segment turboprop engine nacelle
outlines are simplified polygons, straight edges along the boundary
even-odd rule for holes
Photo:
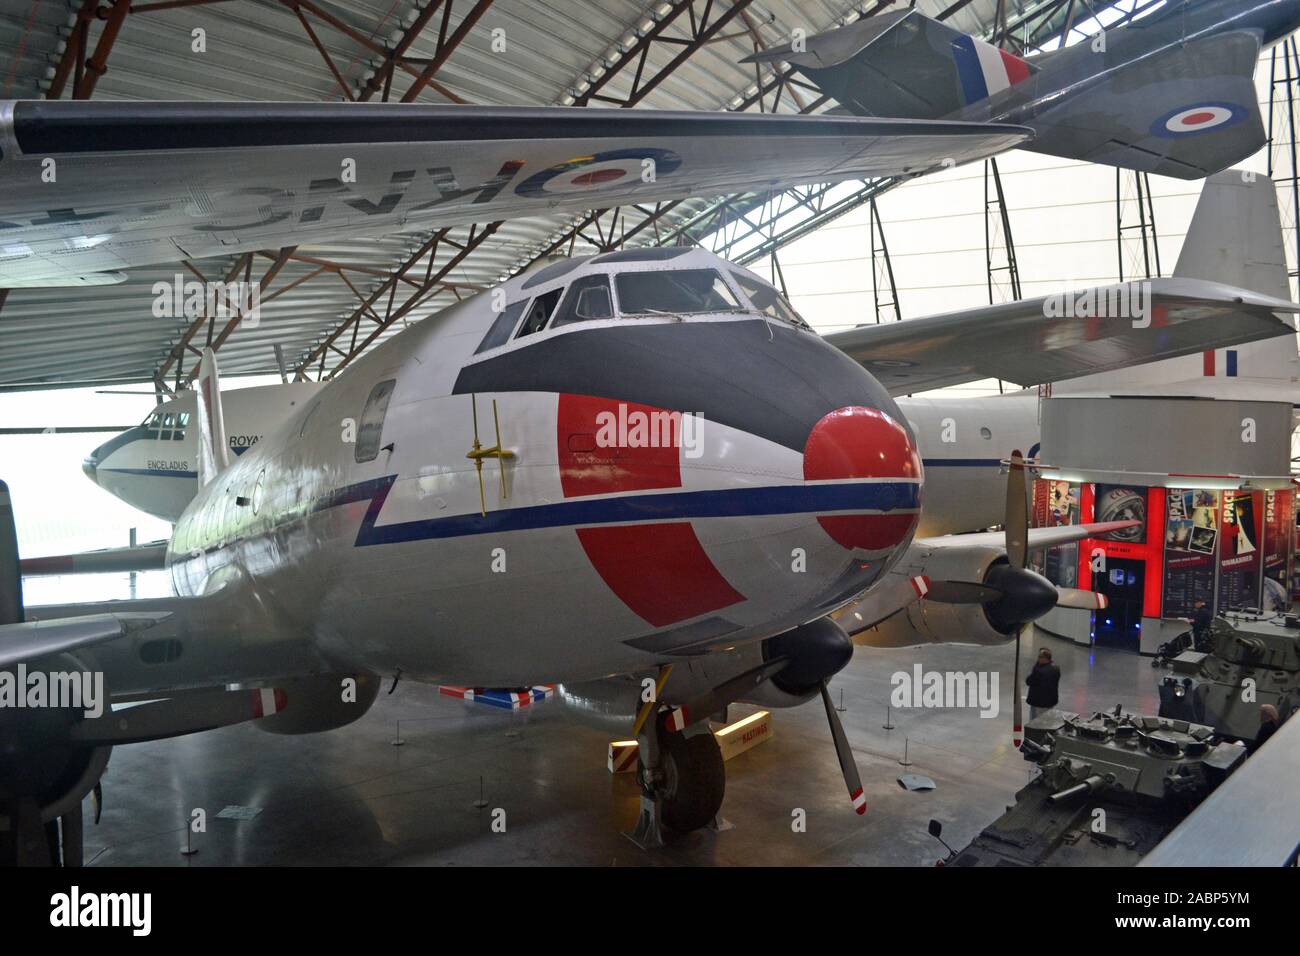
[[[989,605],[973,604],[948,604],[922,600],[874,625],[853,633],[853,643],[875,647],[904,647],[927,643],[965,643],[987,645],[1002,644],[1014,637],[1016,625],[1003,623]],[[933,581],[953,581],[992,582],[1008,567],[1004,551],[994,547],[943,547],[922,550],[915,547],[893,573],[904,573],[910,576],[924,575]],[[835,614],[836,619],[852,629],[856,601]]]
[[[828,618],[821,618],[766,640],[738,647],[730,652],[676,662],[659,698],[671,704],[697,699],[730,680],[778,658],[788,658],[787,666],[738,700],[766,707],[778,708],[799,706],[818,694],[822,682],[841,670],[850,660],[854,645],[842,627]],[[654,672],[648,671],[641,675],[561,685],[556,693],[571,714],[581,722],[613,734],[628,734],[640,707],[654,687]]]
[[[284,710],[253,722],[255,727],[266,732],[289,735],[323,732],[347,725],[363,716],[375,701],[380,687],[379,676],[366,672],[352,674],[334,674],[279,682],[277,686],[284,691],[288,703]]]
[[[76,808],[98,781],[106,768],[113,747],[90,745],[74,740],[70,731],[83,720],[85,700],[75,705],[11,707],[0,708],[0,807],[8,807],[11,801],[32,799],[40,809],[42,822],[49,822]],[[38,672],[52,690],[57,684],[66,687],[92,672],[83,660],[71,654],[62,654],[50,658],[30,670]],[[23,686],[17,690],[25,694],[30,686]],[[106,697],[97,703],[107,707]]]

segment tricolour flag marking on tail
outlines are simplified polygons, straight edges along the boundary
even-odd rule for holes
[[[984,41],[968,35],[962,35],[952,41],[953,54],[966,103],[973,103],[996,94],[1028,78],[1031,71],[1026,61],[1004,50],[999,49]]]

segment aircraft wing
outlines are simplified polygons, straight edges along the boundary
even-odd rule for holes
[[[0,625],[0,668],[10,667],[19,663],[32,661],[56,654],[78,650],[121,637],[130,632],[150,627],[165,619],[169,614],[151,614],[131,613],[95,614],[51,620],[39,620]]]
[[[104,671],[106,684],[114,698],[264,681],[321,672],[323,663],[308,636],[285,624],[256,602],[236,601],[223,588],[203,596],[152,598],[26,608],[25,623],[0,625],[0,666],[33,661],[54,653],[75,652],[94,670]]]
[[[1262,146],[1268,140],[1259,111],[1254,75],[1262,41],[1256,32],[1238,31],[1194,39],[1158,57],[1140,58],[1116,70],[1107,70],[1069,95],[1055,98],[1017,117],[1037,130],[1031,150],[1185,179],[1198,179],[1223,169]],[[1181,15],[1179,6],[1169,5],[1170,15]],[[1141,21],[1129,29],[1141,29]]]
[[[1274,314],[1300,312],[1298,304],[1214,282],[1179,277],[1093,288],[911,320],[860,326],[825,338],[860,363],[895,396],[989,378],[1030,386],[1293,333],[1294,327]]]
[[[1028,529],[1027,549],[1031,551],[1097,537],[1134,525],[1135,521],[1098,522],[1076,525]],[[928,548],[962,547],[1003,549],[1005,545],[1005,533],[1001,531],[956,534],[917,539],[915,545]]]
[[[880,176],[913,175],[994,155],[1028,141],[1031,131],[1011,125],[925,120],[568,108],[494,108],[368,103],[190,103],[99,101],[9,101],[0,105],[0,287],[119,282],[123,268],[302,244],[350,235],[381,234],[679,198]]]
[[[73,574],[78,573],[105,573],[164,569],[167,542],[160,541],[148,544],[69,554],[27,558],[20,561],[21,574],[25,576]]]

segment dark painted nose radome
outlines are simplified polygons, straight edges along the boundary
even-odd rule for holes
[[[859,514],[823,516],[818,519],[824,530],[844,548],[877,551],[891,548],[904,541],[919,519],[919,511],[912,509],[876,513],[911,497],[907,486],[922,476],[918,451],[906,428],[887,413],[875,407],[850,406],[838,409],[822,417],[813,427],[804,448],[803,470],[805,480],[881,479],[867,488],[873,493],[863,499],[867,510]],[[897,487],[887,479],[898,479]]]
[[[815,425],[840,409],[858,407],[878,409],[897,422],[902,417],[886,390],[857,363],[818,336],[775,321],[744,320],[644,325],[633,320],[614,326],[574,330],[470,364],[461,370],[453,390],[456,394],[532,391],[599,397],[664,409],[702,414],[705,419],[753,434],[802,453]]]
[[[93,482],[98,483],[97,474],[98,459],[92,454],[83,459],[82,466],[83,473]]]

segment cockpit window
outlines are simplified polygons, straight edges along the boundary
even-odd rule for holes
[[[807,324],[793,309],[777,289],[758,280],[751,275],[732,270],[732,277],[750,300],[755,308],[771,317],[805,328],[810,328]]]
[[[506,306],[494,321],[475,352],[477,354],[499,346],[509,340],[510,335],[529,300],[524,299],[518,302]]]
[[[612,299],[607,275],[597,274],[581,278],[572,284],[551,327],[578,322],[612,318],[614,314]]]
[[[529,307],[522,325],[515,338],[520,338],[543,329],[559,301],[563,288],[542,294],[536,297]]]
[[[626,315],[686,314],[735,310],[740,307],[734,295],[716,271],[711,269],[621,273],[615,279],[621,312]]]

